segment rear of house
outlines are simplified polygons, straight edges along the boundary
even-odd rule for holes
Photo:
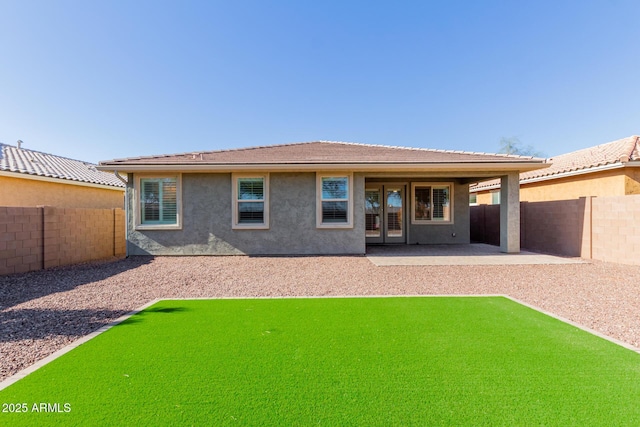
[[[364,254],[367,244],[465,244],[470,242],[468,197],[469,183],[484,178],[497,177],[505,181],[505,251],[519,251],[517,220],[517,178],[520,172],[546,166],[544,160],[527,157],[406,148],[321,141],[251,148],[133,158],[101,162],[99,168],[128,174],[127,203],[128,255],[226,255],[237,254],[262,255]]]

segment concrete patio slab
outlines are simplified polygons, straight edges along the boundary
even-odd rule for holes
[[[409,245],[387,246],[368,246],[366,256],[375,266],[432,265],[537,265],[586,263],[586,261],[580,258],[563,257],[523,251],[516,254],[501,253],[499,247],[485,244],[472,244],[468,245]]]

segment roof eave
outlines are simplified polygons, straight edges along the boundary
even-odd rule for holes
[[[549,167],[549,163],[524,161],[522,162],[480,162],[458,163],[274,163],[226,164],[118,164],[103,163],[95,168],[102,171],[114,171],[135,173],[148,172],[201,172],[224,173],[243,171],[260,171],[291,172],[325,170],[361,172],[390,171],[406,172],[431,170],[436,171],[513,171],[524,172]]]
[[[0,176],[16,179],[23,179],[48,182],[62,184],[96,188],[110,190],[121,191],[125,191],[125,186],[120,186],[105,184],[74,180],[63,178],[32,174],[21,172],[17,172],[0,170]]]
[[[608,164],[584,169],[575,170],[552,174],[528,178],[520,179],[520,185],[558,179],[606,171],[625,168],[631,168],[640,167],[640,161],[630,161],[625,163],[617,162]],[[500,183],[470,188],[470,192],[476,192],[500,188]]]
[[[524,184],[570,177],[611,170],[634,166],[629,163],[631,162],[624,163],[617,162],[613,163],[587,168],[546,175],[521,179],[519,184]]]

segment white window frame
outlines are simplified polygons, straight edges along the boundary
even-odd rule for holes
[[[320,173],[316,173],[316,227],[323,229],[340,229],[353,228],[354,205],[353,182],[353,173],[335,172],[337,173],[325,172]],[[336,222],[326,223],[322,222],[322,202],[329,202],[331,201],[346,201],[348,210],[347,215],[347,222],[343,223],[334,223]],[[323,178],[347,178],[347,189],[348,193],[346,199],[322,199],[322,184]]]
[[[177,230],[182,229],[182,174],[136,174],[134,182],[134,200],[135,222],[135,230]],[[141,179],[165,179],[168,178],[176,178],[176,224],[146,224],[142,223],[142,213],[141,202],[142,190]]]
[[[489,204],[494,205],[500,205],[501,203],[501,193],[500,189],[496,190],[492,190],[490,191],[491,203]]]
[[[450,225],[454,223],[454,182],[411,182],[411,223],[417,225]],[[431,199],[433,202],[433,191],[434,187],[449,187],[449,220],[434,220],[431,214],[431,219],[427,220],[421,219],[416,219],[415,212],[415,193],[416,187],[431,187]]]
[[[232,173],[232,229],[244,230],[253,229],[270,229],[269,208],[269,173],[249,174],[240,174]],[[264,180],[263,196],[263,200],[255,200],[251,201],[238,199],[238,184],[240,178],[260,178]],[[263,218],[263,223],[239,223],[239,211],[238,206],[239,202],[262,202],[264,207]]]

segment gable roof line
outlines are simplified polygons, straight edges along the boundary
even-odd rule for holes
[[[527,159],[535,159],[535,157],[531,156],[514,155],[510,154],[498,153],[474,152],[471,151],[457,150],[433,149],[420,147],[414,147],[373,144],[350,142],[317,140],[305,143],[321,142],[326,143],[350,145],[374,147],[379,147],[395,149],[420,151],[441,153],[462,154],[470,154],[477,155],[477,154],[490,156],[503,157]]]
[[[630,144],[628,152],[626,158],[627,156],[626,162],[632,161],[640,161],[640,136],[636,135],[631,137],[631,138],[635,137],[635,142],[632,144]],[[623,162],[625,162],[621,159],[619,159]]]
[[[41,155],[54,157],[60,159],[83,163],[87,165],[95,165],[90,162],[80,160],[45,152],[37,150],[29,149],[22,147],[17,147],[17,146],[0,142],[0,146],[4,146],[10,148],[26,153],[30,153],[41,154]]]
[[[226,149],[202,151],[192,151],[188,152],[135,157],[119,158],[107,161],[102,161],[98,163],[101,165],[107,163],[141,160],[158,159],[180,156],[194,156],[209,154],[248,151],[255,150],[296,146],[310,144],[320,143],[378,148],[385,148],[397,150],[409,150],[423,152],[475,155],[483,155],[497,157],[539,161],[544,159],[531,156],[525,156],[508,154],[477,152],[455,150],[433,149],[418,147],[397,146],[351,142],[322,140],[311,141],[287,143],[270,145],[261,145]]]

